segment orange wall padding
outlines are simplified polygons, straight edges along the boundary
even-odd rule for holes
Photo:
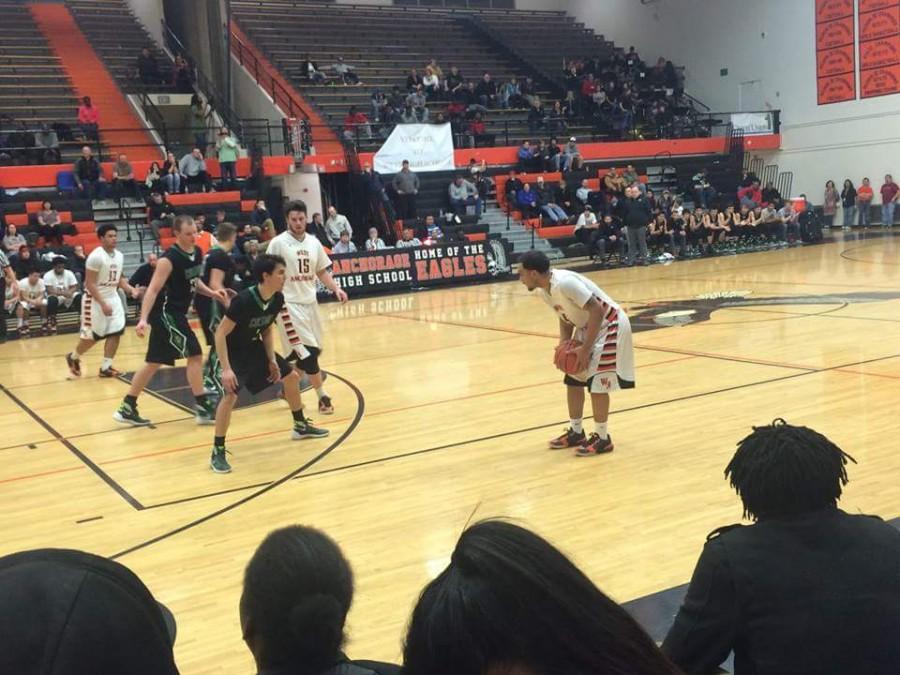
[[[30,3],[29,10],[52,50],[58,57],[78,97],[89,96],[99,111],[99,126],[101,139],[114,153],[125,152],[131,160],[154,159],[161,156],[161,150],[155,146],[137,147],[123,147],[155,143],[147,131],[140,131],[144,126],[76,23],[70,12],[64,4]],[[136,131],[108,131],[112,129],[132,129]]]
[[[237,57],[239,53],[237,42],[239,40],[264,71],[267,77],[280,85],[290,98],[293,105],[304,113],[312,126],[312,139],[318,153],[343,153],[341,142],[327,124],[289,81],[281,75],[277,68],[270,63],[262,53],[242,31],[235,21],[231,21],[231,32],[238,40],[232,40],[232,50]],[[267,90],[267,94],[272,96],[285,113],[288,114],[287,101],[281,96]],[[251,73],[253,68],[247,68]]]

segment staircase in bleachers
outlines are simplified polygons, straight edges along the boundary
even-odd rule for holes
[[[167,53],[157,45],[129,8],[125,0],[66,0],[66,4],[75,17],[78,24],[123,91],[129,92],[142,88],[137,75],[137,60],[143,47],[149,48],[156,58],[163,83],[149,87],[154,91],[175,91],[172,82],[173,64]]]
[[[5,2],[0,4],[4,27],[0,33],[0,154],[5,156],[0,163],[44,163],[33,150],[25,151],[17,131],[23,127],[33,132],[44,124],[51,126],[56,123],[67,124],[72,131],[76,128],[78,102],[74,91],[57,57],[48,45],[25,4]],[[60,150],[64,163],[76,160],[80,148],[79,142],[60,139]],[[11,146],[24,149],[15,150]]]
[[[535,75],[526,65],[506,55],[487,41],[475,30],[456,21],[457,13],[444,9],[342,5],[291,0],[231,0],[233,15],[240,27],[306,98],[313,103],[332,129],[340,130],[350,105],[370,114],[370,96],[376,88],[388,94],[395,84],[405,90],[405,78],[413,66],[421,72],[432,57],[448,74],[451,65],[458,66],[463,76],[476,82],[486,70],[499,83],[514,75],[522,78]],[[527,126],[527,109],[491,109],[485,117],[487,133],[496,136],[496,145],[518,144],[522,139],[533,137]],[[354,67],[363,86],[313,85],[302,76],[300,66],[306,53],[333,78],[332,64],[340,57]],[[380,144],[380,140],[360,137],[361,150],[373,150]],[[431,119],[446,108],[446,102],[429,103]],[[569,131],[579,137],[591,135],[590,126],[575,126]],[[527,15],[557,19],[564,16],[561,12],[540,12]],[[498,13],[512,18],[524,13],[513,11],[485,10],[481,14]],[[551,99],[551,92],[538,88],[543,99]]]

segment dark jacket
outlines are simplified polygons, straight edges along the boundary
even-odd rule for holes
[[[665,653],[689,675],[712,674],[733,649],[736,675],[851,675],[897,675],[900,666],[900,532],[877,517],[849,514],[832,507],[798,516],[763,519],[754,525],[724,527],[710,535],[698,562],[684,602],[662,647]]]
[[[647,226],[652,218],[651,211],[646,199],[640,197],[633,199],[625,199],[621,200],[622,206],[622,221],[626,227],[636,228]]]
[[[257,675],[400,675],[401,671],[400,667],[395,665],[381,662],[360,660],[350,660],[342,653],[338,660],[332,667],[325,670],[312,670],[301,667],[288,667],[262,670]]]
[[[86,180],[92,181],[97,181],[101,175],[101,167],[98,161],[93,157],[87,160],[82,156],[75,162],[73,171],[78,182]]]

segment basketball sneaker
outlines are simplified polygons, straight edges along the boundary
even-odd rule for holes
[[[329,429],[314,427],[309,420],[302,422],[295,422],[292,433],[292,440],[299,440],[311,438],[322,438],[327,437],[330,433]]]
[[[223,446],[214,446],[211,451],[210,466],[215,473],[227,473],[231,472],[231,467],[227,459],[226,455],[231,453]]]
[[[133,426],[147,426],[151,424],[150,420],[142,417],[138,414],[137,406],[133,406],[123,401],[119,407],[113,415],[113,419],[118,422],[132,425]]]
[[[72,377],[76,378],[80,377],[82,373],[80,360],[74,359],[70,353],[66,353],[66,359],[69,370]]]
[[[101,368],[98,372],[98,376],[102,378],[118,378],[122,373],[113,367],[111,366],[105,369]]]
[[[195,404],[194,408],[196,421],[198,425],[206,426],[215,424],[215,419],[216,409],[209,396],[206,396],[203,404]]]
[[[611,436],[601,440],[598,434],[593,433],[587,440],[582,447],[576,448],[575,455],[579,457],[589,457],[601,454],[605,454],[613,451],[614,447]]]
[[[572,428],[568,428],[562,435],[551,440],[549,444],[550,449],[556,450],[584,446],[586,439],[584,432],[575,432]]]
[[[334,408],[332,404],[331,400],[329,396],[325,395],[319,399],[318,408],[320,414],[326,415],[330,415],[334,414]]]

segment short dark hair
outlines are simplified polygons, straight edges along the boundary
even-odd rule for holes
[[[287,219],[290,212],[295,211],[307,214],[307,207],[305,202],[301,200],[294,200],[287,202],[284,208],[284,214]]]
[[[739,442],[737,451],[725,469],[725,476],[742,500],[745,516],[754,519],[773,516],[795,515],[836,505],[848,480],[846,464],[856,461],[823,435],[807,427],[790,425],[780,418],[769,425],[754,427],[752,433]]]
[[[276,666],[303,665],[305,671],[318,672],[332,665],[337,657],[344,638],[343,629],[353,596],[353,578],[351,569],[337,544],[323,532],[310,527],[294,525],[271,532],[262,542],[246,567],[240,606],[241,621],[247,638],[247,630],[261,638],[258,642],[260,653],[253,654],[261,669]]]
[[[216,240],[225,241],[232,239],[236,234],[238,229],[237,226],[230,222],[224,221],[217,226],[216,231]]]
[[[529,250],[521,256],[519,263],[524,269],[529,270],[536,271],[542,274],[546,274],[550,268],[550,260],[543,252],[536,250]]]
[[[286,266],[285,259],[279,255],[269,254],[260,254],[253,263],[252,270],[253,277],[262,284],[264,274],[272,275],[278,265]]]
[[[560,551],[538,535],[517,525],[500,521],[485,521],[469,527],[459,538],[448,567],[424,589],[412,613],[404,646],[404,672],[408,675],[481,675],[493,667],[515,664],[535,673],[628,673],[632,675],[674,675],[678,672],[634,619],[604,593]]]
[[[100,225],[97,229],[97,235],[99,239],[103,238],[107,232],[112,231],[118,231],[117,226],[112,223],[105,223]]]
[[[184,214],[178,216],[174,219],[172,228],[173,232],[177,233],[181,231],[185,226],[189,225],[194,224],[194,220],[192,216]]]

